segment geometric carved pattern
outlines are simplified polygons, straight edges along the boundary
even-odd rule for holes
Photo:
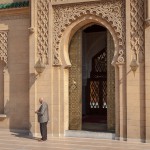
[[[92,59],[92,69],[89,80],[89,85],[88,85],[90,96],[88,102],[89,100],[90,109],[94,108],[104,108],[104,105],[106,105],[107,99],[107,52],[105,47],[104,49],[97,53]]]
[[[101,78],[106,77],[107,71],[107,53],[105,48],[102,50],[92,58],[92,70],[90,74],[90,77],[93,78]]]
[[[97,54],[95,59],[94,60],[94,64],[93,62],[94,66],[92,66],[96,69],[93,71],[98,72],[107,72],[107,54],[105,49],[101,51],[98,55],[97,57]]]
[[[101,91],[102,97],[101,95],[102,101],[103,103],[103,108],[107,108],[108,107],[104,106],[104,104],[107,104],[107,80],[102,80],[104,81],[100,81],[102,82],[101,85]]]
[[[8,59],[7,56],[7,49],[8,45],[7,47],[8,42],[7,44],[8,38],[8,32],[4,31],[3,31],[1,32],[0,33],[0,59],[2,60],[7,64]]]
[[[132,55],[133,59],[137,60],[138,55],[140,52],[139,58],[140,56],[139,60],[143,60],[144,54],[144,10],[143,12],[144,8],[144,0],[131,0],[130,3],[131,12],[130,10],[131,24],[131,45]]]
[[[119,63],[123,63],[125,61],[124,57],[125,45],[125,7],[124,0],[100,0],[102,1],[94,2],[90,2],[71,4],[57,5],[53,6],[54,19],[53,26],[54,33],[53,34],[53,59],[54,57],[53,64],[55,65],[59,65],[61,64],[59,48],[60,47],[60,43],[62,36],[64,30],[71,24],[79,18],[80,18],[87,15],[93,15],[101,18],[105,20],[111,25],[115,32],[117,36],[119,45],[119,49],[118,54],[119,52],[118,61]]]
[[[49,0],[38,0],[37,7],[37,48],[38,58],[42,60],[45,64],[48,64],[48,36],[49,24],[48,20],[49,22]]]
[[[99,94],[100,91],[99,86],[100,88],[100,84],[99,81],[90,81],[90,106],[91,110],[92,108],[96,109],[94,108],[99,108],[100,106],[99,102],[99,98],[100,92]]]

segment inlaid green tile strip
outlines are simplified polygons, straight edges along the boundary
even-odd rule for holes
[[[29,5],[29,1],[24,1],[22,2],[16,2],[12,3],[0,4],[0,9],[4,9],[15,8],[24,7],[28,7]]]

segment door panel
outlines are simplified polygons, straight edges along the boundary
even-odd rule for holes
[[[69,70],[69,129],[72,130],[81,130],[82,124],[82,31],[79,30],[73,37],[70,44],[70,48],[69,55],[70,55],[71,67]]]
[[[88,114],[91,115],[91,114],[103,116],[105,115],[106,117],[107,109],[107,74],[107,53],[106,48],[96,54],[92,59],[92,69],[90,75],[90,79],[89,77],[87,86],[88,92],[87,99],[88,107]]]

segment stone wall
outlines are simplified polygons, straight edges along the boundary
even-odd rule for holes
[[[1,82],[2,81],[6,78],[7,78],[9,83],[4,83],[4,90],[0,90],[2,91],[4,92],[4,96],[1,95],[0,103],[3,104],[4,109],[4,113],[1,107],[1,114],[6,113],[7,117],[0,120],[0,126],[1,128],[12,129],[17,129],[28,130],[30,126],[29,121],[29,33],[28,29],[30,25],[30,19],[28,14],[24,15],[14,15],[12,14],[11,16],[1,17],[0,20],[0,25],[3,24],[7,26],[8,26],[8,50],[7,54],[8,56],[8,60],[7,64],[3,65],[7,68],[7,74],[2,74],[2,70],[0,74],[1,78]]]

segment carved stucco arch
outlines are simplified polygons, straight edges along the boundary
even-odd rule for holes
[[[61,41],[63,40],[66,29],[69,30],[69,27],[73,25],[74,23],[79,21],[82,18],[89,16],[95,16],[94,22],[99,19],[104,20],[102,21],[97,21],[99,22],[98,23],[102,24],[102,22],[106,22],[106,28],[108,28],[107,25],[108,23],[111,28],[109,31],[114,30],[116,35],[112,38],[117,37],[118,41],[118,48],[117,53],[118,51],[118,57],[116,61],[119,63],[124,63],[125,61],[125,5],[124,0],[100,0],[102,1],[94,2],[81,3],[73,4],[57,5],[53,6],[53,57],[53,65],[55,66],[62,65],[61,50]],[[86,21],[88,21],[89,17]]]
[[[114,56],[112,62],[113,66],[114,65],[116,64],[119,52],[119,41],[117,37],[117,34],[113,28],[110,24],[110,23],[103,19],[99,17],[92,15],[86,15],[78,19],[69,26],[67,28],[62,35],[63,38],[62,39],[60,43],[60,55],[62,62],[62,66],[63,64],[64,68],[70,67],[71,65],[69,57],[69,45],[70,41],[75,33],[81,28],[88,25],[89,24],[95,24],[106,27],[111,34],[112,35],[115,47]]]

